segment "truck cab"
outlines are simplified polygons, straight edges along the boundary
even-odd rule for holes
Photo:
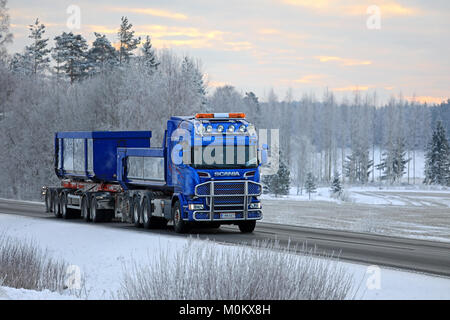
[[[255,127],[245,119],[245,114],[239,113],[212,113],[210,114],[199,114],[189,117],[173,117],[168,121],[166,138],[167,150],[167,183],[174,187],[174,194],[180,203],[180,220],[188,222],[208,222],[213,225],[228,224],[236,224],[245,230],[253,230],[256,220],[262,219],[262,209],[259,197],[263,191],[260,182],[260,167],[262,163],[260,153],[258,149],[258,139]]]

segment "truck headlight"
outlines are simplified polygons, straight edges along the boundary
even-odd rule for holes
[[[252,209],[261,209],[261,203],[259,202],[257,203],[250,203],[249,207]]]
[[[205,128],[202,124],[200,124],[196,126],[195,129],[196,133],[200,135],[204,135],[202,134],[204,133],[206,129]]]
[[[249,126],[248,124],[247,131],[250,136],[252,136],[256,135],[256,129],[254,125],[250,124]]]
[[[188,206],[189,210],[202,210],[204,209],[204,205],[202,204],[189,204]]]

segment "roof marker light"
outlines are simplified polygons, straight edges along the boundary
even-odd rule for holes
[[[222,118],[230,118],[234,119],[239,118],[244,118],[246,117],[245,113],[197,113],[195,116],[195,118],[199,119],[203,119]]]
[[[210,113],[197,113],[195,116],[195,118],[200,119],[210,118],[214,118],[214,114]]]
[[[229,113],[229,118],[244,118],[246,117],[245,113]]]

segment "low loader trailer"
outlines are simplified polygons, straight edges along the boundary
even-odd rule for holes
[[[152,131],[112,131],[56,132],[55,137],[55,172],[61,182],[59,186],[44,186],[42,191],[47,211],[65,219],[80,217],[87,221],[98,222],[116,220],[132,223],[137,227],[162,228],[172,221],[175,232],[184,233],[195,225],[216,228],[223,224],[236,224],[243,233],[253,232],[257,220],[262,219],[260,172],[261,166],[267,162],[267,145],[259,145],[255,127],[245,119],[245,113],[204,113],[193,116],[173,116],[167,122],[162,147],[156,148],[151,146]]]

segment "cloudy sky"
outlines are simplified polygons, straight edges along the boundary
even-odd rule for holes
[[[73,11],[68,13],[74,4],[80,9],[80,28],[71,31],[83,34],[91,43],[94,31],[106,34],[113,43],[117,41],[117,31],[121,16],[126,14],[138,36],[151,35],[155,48],[169,48],[181,54],[189,55],[200,59],[211,86],[210,93],[216,86],[231,84],[243,92],[253,90],[263,101],[272,87],[281,100],[286,95],[287,88],[291,88],[295,99],[305,93],[314,93],[320,99],[325,88],[334,91],[339,98],[350,96],[355,89],[371,93],[376,91],[380,101],[385,101],[391,96],[415,97],[419,101],[438,102],[450,96],[450,0],[421,1],[379,0],[231,0],[224,1],[204,0],[147,1],[137,0],[119,1],[9,0],[10,13],[14,42],[9,48],[11,52],[21,51],[25,45],[29,43],[27,26],[38,17],[47,27],[47,37],[52,38],[63,31],[69,31],[67,23],[73,25]]]

